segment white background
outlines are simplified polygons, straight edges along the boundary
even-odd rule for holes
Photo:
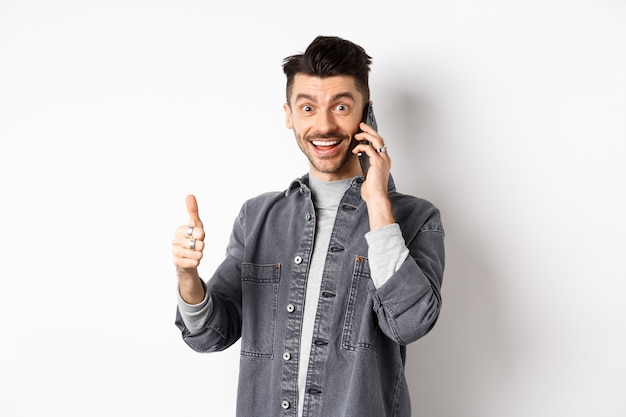
[[[39,416],[234,415],[239,346],[212,356],[195,353],[183,343],[174,322],[176,281],[169,248],[174,228],[187,222],[184,195],[195,192],[210,240],[201,272],[207,277],[222,258],[232,222],[242,201],[265,190],[280,190],[308,168],[283,120],[284,84],[281,59],[302,51],[317,34],[342,36],[362,45],[373,58],[371,88],[380,130],[388,145],[399,190],[427,198],[441,208],[448,238],[443,310],[435,330],[409,348],[407,369],[415,416],[444,417],[623,417],[626,413],[626,278],[624,263],[626,228],[624,195],[626,175],[626,3],[620,0],[396,1],[239,2],[118,0],[100,1],[38,1],[0,0],[0,236],[0,416]]]

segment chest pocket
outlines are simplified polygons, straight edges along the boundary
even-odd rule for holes
[[[349,295],[347,302],[345,318],[343,328],[341,348],[347,350],[354,350],[361,348],[375,351],[375,343],[378,330],[378,327],[373,308],[373,301],[372,294],[367,290],[368,284],[372,282],[367,258],[358,255],[355,260]]]
[[[280,277],[280,264],[264,265],[246,263],[242,265],[242,326],[241,355],[271,359],[273,354],[274,335],[276,324],[277,300]]]

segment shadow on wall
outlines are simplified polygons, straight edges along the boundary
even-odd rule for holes
[[[446,234],[446,266],[442,288],[443,306],[438,322],[430,333],[408,347],[406,372],[411,394],[414,415],[434,417],[484,417],[483,405],[493,403],[493,388],[505,383],[510,376],[511,350],[504,322],[504,312],[498,290],[498,278],[490,265],[488,245],[463,208],[463,199],[455,199],[455,192],[464,186],[464,166],[458,167],[450,161],[447,149],[463,138],[445,137],[445,116],[429,105],[429,100],[412,96],[405,91],[391,96],[394,100],[391,113],[394,117],[394,171],[400,180],[396,180],[400,191],[426,198],[440,208]]]

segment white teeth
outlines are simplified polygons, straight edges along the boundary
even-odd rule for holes
[[[341,141],[312,141],[313,145],[318,146],[332,146],[337,144]]]

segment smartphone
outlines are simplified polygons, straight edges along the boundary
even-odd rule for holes
[[[364,108],[363,112],[362,121],[373,128],[373,129],[378,130],[376,120],[374,115],[373,108],[369,102]],[[357,154],[364,178],[366,178],[367,172],[370,165],[369,161],[369,157],[366,153],[362,152],[358,152]],[[357,143],[364,144],[370,144],[370,141],[365,140]],[[360,128],[357,133],[363,132]]]

